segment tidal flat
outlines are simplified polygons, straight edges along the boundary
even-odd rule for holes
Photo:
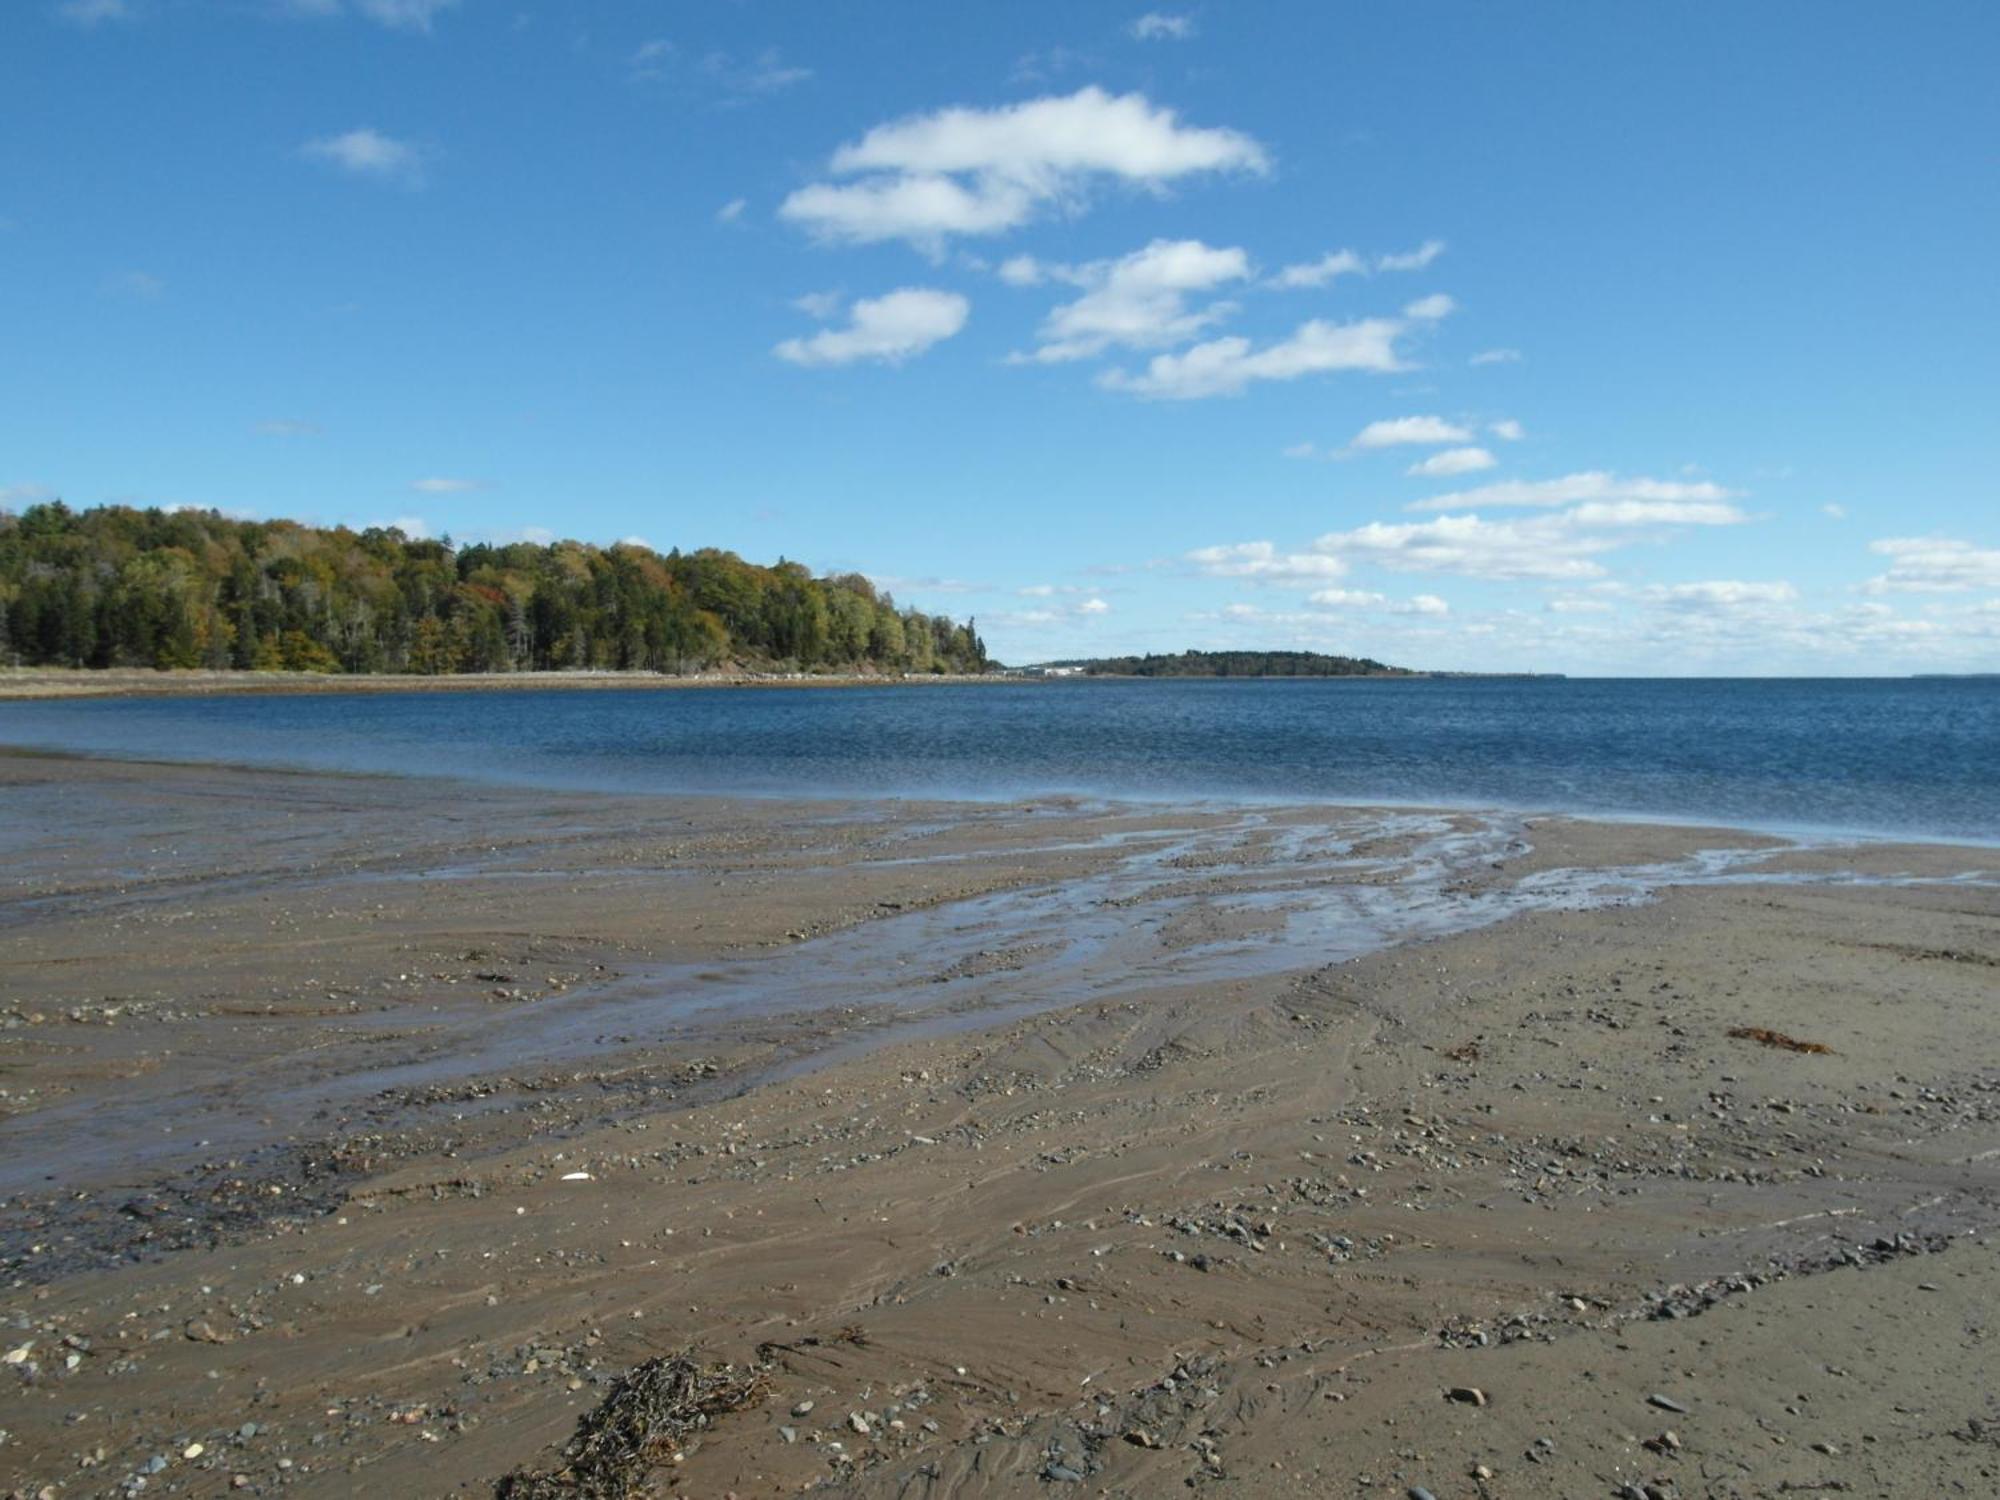
[[[2000,1265],[2000,851],[1456,811],[1045,799],[972,803],[657,797],[389,777],[0,753],[0,1430],[0,1490],[23,1495],[856,1494],[1631,1495],[1988,1494],[2000,1483],[2000,1394],[1991,1377]],[[647,1362],[675,1355],[733,1380],[731,1400],[600,1471],[573,1436],[621,1406]]]

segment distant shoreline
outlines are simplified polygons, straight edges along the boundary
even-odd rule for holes
[[[576,671],[442,674],[349,674],[191,669],[162,671],[140,668],[30,668],[0,669],[0,702],[113,697],[184,697],[306,693],[410,693],[523,690],[690,689],[740,687],[823,688],[1014,682],[1030,679],[992,674],[795,674],[739,672],[679,676],[641,671]]]

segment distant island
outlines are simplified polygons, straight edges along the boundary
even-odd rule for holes
[[[320,528],[286,520],[248,521],[205,510],[107,506],[75,511],[58,501],[0,514],[0,664],[35,667],[428,675],[601,671],[684,674],[722,670],[818,674],[980,674],[992,665],[975,626],[904,608],[860,574],[817,576],[796,561],[760,566],[713,548],[663,554],[633,541],[602,547],[575,541],[464,545],[408,535],[394,527]]]
[[[1014,674],[1042,678],[1111,677],[1166,678],[1354,678],[1449,679],[1486,678],[1561,680],[1563,673],[1486,673],[1422,670],[1392,666],[1372,659],[1294,650],[1252,650],[1218,651],[1186,650],[1179,653],[1059,660],[1018,668]]]
[[[1212,651],[1188,650],[1177,653],[1054,661],[1023,669],[1032,675],[1053,676],[1200,677],[1401,677],[1425,675],[1370,659],[1303,651]]]

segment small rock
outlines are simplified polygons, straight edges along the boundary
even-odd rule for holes
[[[1085,1477],[1084,1472],[1060,1461],[1052,1460],[1043,1469],[1043,1477],[1053,1482],[1081,1482]]]
[[[778,1428],[779,1435],[786,1444],[796,1443],[797,1433],[795,1428],[785,1425]]]
[[[1473,1387],[1461,1386],[1448,1389],[1447,1396],[1451,1401],[1483,1408],[1489,1404],[1489,1398],[1483,1390]]]
[[[815,1405],[814,1401],[807,1399],[799,1401],[792,1406],[791,1413],[794,1417],[803,1417],[811,1413]]]
[[[198,1458],[205,1452],[205,1445],[197,1440],[184,1447],[181,1457],[186,1460],[193,1460]]]
[[[1422,1485],[1413,1485],[1408,1488],[1407,1492],[1408,1500],[1435,1500],[1434,1494]]]
[[[847,1419],[848,1425],[855,1433],[865,1436],[869,1434],[871,1430],[869,1424],[862,1414],[858,1412],[850,1412]]]
[[[1662,1394],[1654,1393],[1647,1397],[1648,1404],[1662,1410],[1678,1414],[1686,1414],[1690,1411],[1688,1407],[1673,1399]]]

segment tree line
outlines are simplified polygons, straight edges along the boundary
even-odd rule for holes
[[[770,670],[977,673],[990,664],[975,625],[904,608],[860,574],[818,576],[794,561],[758,566],[717,548],[661,554],[633,542],[601,547],[575,541],[464,545],[407,535],[395,527],[319,528],[285,520],[247,521],[209,511],[107,506],[75,511],[58,501],[0,514],[0,663],[74,667],[147,667],[425,674],[590,669],[684,673],[725,666]]]

